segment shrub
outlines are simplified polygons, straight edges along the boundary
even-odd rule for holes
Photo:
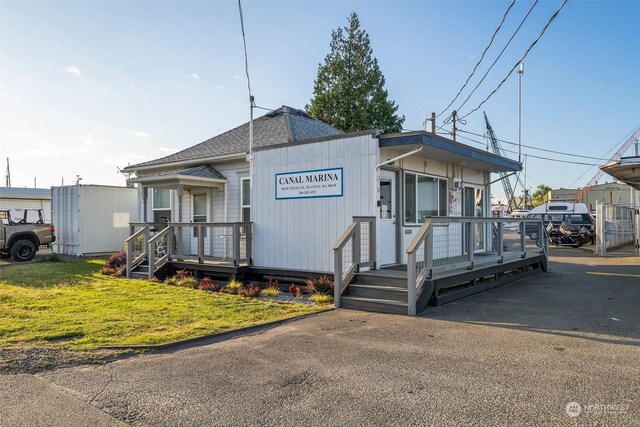
[[[239,294],[240,290],[244,288],[244,285],[239,281],[235,280],[231,280],[223,289],[223,292],[231,294]]]
[[[222,286],[214,282],[213,280],[208,277],[204,277],[200,282],[200,283],[197,287],[197,289],[205,291],[214,292],[219,292],[222,290]]]
[[[175,275],[176,278],[180,280],[181,279],[193,278],[193,274],[191,271],[184,269],[180,270],[176,270]]]
[[[172,276],[165,279],[164,283],[171,286],[177,286],[178,284],[178,279],[174,276]]]
[[[278,281],[272,278],[270,278],[268,282],[267,288],[278,288],[279,286]]]
[[[333,302],[333,298],[330,295],[318,293],[315,293],[309,297],[309,299],[319,305],[324,305],[329,304]]]
[[[289,292],[292,296],[296,298],[300,298],[302,294],[302,289],[294,284],[291,284],[289,287]]]
[[[238,291],[238,294],[247,297],[254,297],[258,295],[261,291],[259,286],[254,282],[247,287],[248,288],[243,288]]]
[[[114,276],[117,277],[122,277],[126,269],[126,252],[122,250],[112,254],[105,262],[103,266],[100,271],[101,274]]]
[[[334,282],[325,275],[323,275],[317,278],[309,278],[305,281],[307,293],[311,294],[315,293],[324,294],[332,294],[334,286]]]
[[[179,278],[178,279],[176,275],[177,285],[179,287],[181,287],[195,289],[197,288],[199,284],[197,280],[196,279],[192,277]]]
[[[323,275],[316,279],[314,284],[316,292],[324,294],[332,294],[334,286],[334,282],[325,275]]]
[[[314,279],[310,278],[309,278],[305,280],[305,285],[306,291],[308,294],[312,294],[316,292],[315,286],[314,283]]]
[[[264,296],[271,297],[277,297],[280,295],[280,291],[279,288],[270,286],[268,286],[268,287],[261,291]]]

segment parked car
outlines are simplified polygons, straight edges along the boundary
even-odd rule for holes
[[[4,258],[10,257],[14,260],[20,262],[28,261],[34,258],[41,245],[49,245],[55,241],[55,227],[50,224],[45,224],[42,214],[42,210],[25,210],[22,218],[12,218],[10,210],[0,210],[0,217],[3,221],[0,225],[0,256]],[[35,218],[31,219],[34,215],[35,211]]]

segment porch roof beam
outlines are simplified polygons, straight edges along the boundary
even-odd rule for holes
[[[143,187],[166,188],[174,188],[181,184],[184,188],[193,187],[217,187],[222,188],[227,183],[226,179],[198,177],[179,175],[166,175],[162,176],[154,176],[133,178],[128,181],[131,183],[140,183]]]
[[[486,172],[505,172],[522,170],[522,164],[516,161],[481,150],[423,131],[384,135],[380,135],[379,140],[379,148],[397,148],[408,150],[424,147],[418,156],[439,161],[448,164],[453,164],[467,167]]]

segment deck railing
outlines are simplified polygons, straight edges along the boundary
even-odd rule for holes
[[[542,219],[507,218],[450,217],[432,217],[427,219],[407,248],[408,315],[416,315],[416,303],[422,292],[433,292],[423,289],[424,282],[436,272],[458,268],[472,270],[479,264],[501,263],[507,259],[525,258],[529,254],[548,254],[548,240]]]
[[[166,263],[173,260],[200,264],[211,262],[220,265],[229,265],[234,266],[249,265],[253,264],[253,234],[251,222],[240,222],[224,223],[204,222],[194,223],[170,222],[161,224],[147,223],[130,223],[132,234],[126,241],[127,247],[127,277],[131,277],[131,271],[137,266],[147,260],[149,268],[148,273],[150,278]]]
[[[353,217],[353,223],[349,225],[343,234],[333,246],[334,256],[334,303],[336,307],[340,307],[340,299],[343,292],[360,268],[367,267],[375,270],[376,244],[376,226],[375,217],[360,217]]]
[[[407,248],[407,274],[408,296],[409,305],[408,310],[409,315],[416,315],[416,308],[417,294],[418,296],[426,279],[431,277],[433,262],[433,248],[431,236],[432,230],[432,223],[430,219],[425,221]]]
[[[145,260],[147,256],[147,242],[149,238],[149,228],[145,226],[140,228],[131,234],[130,237],[125,240],[126,252],[126,277],[131,278],[131,271]]]

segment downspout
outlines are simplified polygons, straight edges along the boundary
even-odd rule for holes
[[[377,216],[376,212],[377,206],[377,172],[379,168],[386,165],[396,161],[415,154],[419,153],[423,148],[423,146],[417,149],[401,155],[385,161],[378,164],[374,167],[373,174],[373,188],[374,196],[373,198],[374,216]]]
[[[379,169],[383,166],[404,158],[418,153],[422,150],[424,146],[422,146],[417,149],[385,161],[378,164],[374,167],[373,174],[373,216],[377,218],[378,215],[376,211],[378,206],[377,207],[378,197],[378,185],[377,173]],[[379,255],[379,249],[380,245],[376,242],[375,259],[375,264],[378,265]],[[378,225],[378,221],[376,219],[376,234],[379,235]],[[395,213],[398,215],[398,212]]]

